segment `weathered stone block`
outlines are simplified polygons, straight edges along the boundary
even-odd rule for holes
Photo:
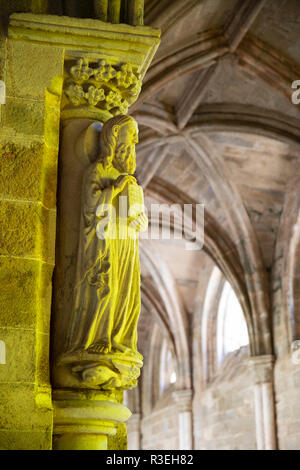
[[[23,98],[44,100],[45,93],[45,89],[50,86],[52,78],[57,75],[63,75],[63,51],[60,49],[38,44],[32,44],[18,41],[10,40],[7,45],[7,53],[10,66],[7,71],[6,81],[7,81],[7,96],[23,97]]]
[[[34,331],[27,329],[5,328],[0,328],[0,339],[4,341],[6,346],[6,364],[0,364],[0,383],[30,382],[34,383],[35,379],[36,359],[36,334]]]
[[[45,107],[44,102],[40,101],[27,100],[7,97],[5,106],[3,110],[3,126],[14,129],[15,132],[31,135],[38,135],[42,136],[44,133],[44,129]]]
[[[34,428],[35,431],[51,431],[52,425],[52,412],[51,408],[41,408],[37,406],[35,399],[35,386],[30,384],[0,384],[0,426],[1,430],[7,429],[10,430],[27,430],[31,432]]]
[[[40,203],[7,201],[0,201],[0,217],[1,221],[0,232],[0,254],[13,256],[34,257],[46,261],[54,262],[55,229],[56,219],[56,211],[45,209]]]
[[[25,259],[4,257],[0,257],[0,282],[1,286],[0,295],[0,327],[11,327],[16,328],[20,327],[27,328],[34,328],[36,321],[36,317],[38,313],[37,305],[38,283],[40,273],[41,265],[40,261]]]
[[[39,208],[37,204],[8,201],[0,201],[0,216],[1,220],[0,235],[0,254],[4,255],[19,256],[35,256],[37,251],[38,219]]]
[[[0,450],[51,450],[52,446],[52,435],[51,431],[38,431],[38,432],[30,430],[31,431],[4,430],[0,430]]]
[[[28,147],[22,146],[22,147],[12,143],[4,142],[0,148],[0,194],[6,198],[19,199],[42,200],[41,191],[41,180],[43,172],[43,144],[36,144]]]

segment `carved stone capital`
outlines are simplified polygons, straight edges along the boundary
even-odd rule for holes
[[[179,411],[183,413],[184,412],[188,412],[192,410],[192,400],[193,394],[192,390],[188,389],[184,390],[177,390],[172,393],[173,397],[175,401],[178,405]]]
[[[256,384],[264,383],[268,383],[272,382],[273,378],[274,356],[272,355],[263,355],[261,356],[254,356],[249,359],[249,362],[253,372],[255,383]]]

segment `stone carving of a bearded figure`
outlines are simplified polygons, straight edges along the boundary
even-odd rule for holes
[[[111,119],[104,124],[100,136],[101,153],[97,160],[88,167],[84,176],[81,199],[81,218],[72,319],[68,333],[66,351],[60,359],[61,364],[67,365],[82,383],[106,390],[115,388],[124,389],[134,387],[142,365],[142,357],[137,350],[137,324],[140,311],[140,271],[138,247],[138,232],[147,229],[147,219],[143,207],[143,192],[133,175],[136,166],[135,145],[138,141],[138,127],[133,117],[120,115]]]

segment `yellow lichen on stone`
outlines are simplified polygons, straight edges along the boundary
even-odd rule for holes
[[[1,326],[6,327],[19,328],[17,327],[31,328],[35,325],[38,312],[36,306],[36,300],[38,293],[38,282],[40,274],[40,262],[35,260],[5,257],[0,257],[0,282],[1,286],[0,295],[0,322]]]
[[[34,200],[42,200],[41,187],[41,179],[43,167],[43,144],[35,144],[28,147],[23,146],[19,146],[14,143],[5,142],[0,146],[0,191],[1,197],[11,199]]]
[[[0,430],[0,450],[51,450],[52,446],[51,441],[52,443],[51,429],[47,430],[37,431],[28,430],[24,431],[4,430]]]
[[[117,431],[115,435],[113,436],[109,436],[108,438],[108,442],[107,449],[110,450],[127,450],[127,432],[126,425],[125,423],[121,423],[117,425]]]
[[[45,407],[45,412],[41,414],[39,409],[36,404],[35,395],[35,388],[33,384],[2,384],[0,388],[0,405],[1,425],[1,429],[9,430],[10,429],[28,430],[34,426],[38,430],[42,430],[44,427],[46,417],[47,428],[51,430],[51,417],[47,416],[50,409]],[[2,443],[0,439],[0,449]]]
[[[7,92],[8,96],[18,97],[29,100],[32,99],[43,102],[45,98],[45,90],[51,83],[52,78],[55,76],[63,75],[63,67],[62,52],[55,48],[45,45],[33,44],[29,42],[17,41],[8,41],[7,48],[7,57],[9,64],[7,71],[6,78]]]
[[[45,106],[42,101],[26,100],[19,98],[11,98],[7,96],[5,107],[2,109],[3,117],[3,125],[8,128],[12,128],[16,132],[31,135],[43,135],[44,127]]]
[[[0,338],[6,345],[6,363],[0,366],[0,449],[51,449],[53,420],[49,366],[49,345],[52,278],[55,254],[57,165],[59,140],[60,104],[60,90],[62,86],[63,64],[63,49],[44,47],[24,41],[8,41],[7,55],[8,61],[5,67],[7,91],[6,105],[1,107],[2,131],[0,146],[0,280]]]
[[[55,217],[56,211],[46,209],[39,203],[15,201],[9,200],[0,200],[0,216],[1,220],[0,231],[0,255],[29,257],[43,260],[46,262],[54,262]]]

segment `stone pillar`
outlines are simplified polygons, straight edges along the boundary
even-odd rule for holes
[[[95,266],[102,249],[94,247],[93,255],[82,248],[80,235],[86,234],[82,224],[87,206],[83,202],[88,189],[92,187],[91,178],[87,184],[86,174],[100,159],[99,139],[102,126],[111,118],[126,114],[130,105],[138,98],[143,77],[159,44],[159,32],[150,28],[105,23],[95,20],[56,17],[54,22],[57,33],[68,44],[64,67],[64,91],[61,110],[62,123],[60,157],[59,188],[58,196],[59,214],[56,248],[56,269],[53,283],[52,380],[54,391],[54,449],[126,449],[126,429],[125,424],[131,413],[122,403],[123,397],[122,390],[134,385],[142,361],[132,357],[126,361],[125,352],[110,345],[103,346],[97,335],[101,329],[105,329],[107,322],[97,323],[97,310],[94,305],[100,305],[102,300],[101,294],[90,286],[101,285],[95,280],[89,284],[90,276],[86,270],[78,282],[78,252],[83,253],[80,267],[90,266],[92,258]],[[92,331],[98,339],[93,342],[91,352],[81,344],[78,348],[76,332]],[[81,285],[80,298],[75,307],[74,294],[75,285]],[[108,288],[107,293],[114,292],[116,297],[125,299],[127,293]],[[111,332],[114,317],[112,313],[109,317]],[[112,174],[106,181],[116,181]],[[111,268],[112,264],[111,258],[105,265]],[[103,382],[103,375],[106,371],[109,375]],[[93,231],[93,241],[97,237]],[[120,380],[126,376],[127,382]],[[111,171],[116,169],[111,164]]]
[[[275,414],[275,404],[273,378],[274,357],[271,355],[263,355],[263,356],[250,357],[250,362],[253,372],[255,384],[254,385],[254,402],[256,426],[257,448],[259,450],[275,450],[277,447]]]
[[[53,447],[57,450],[105,450],[109,449],[109,439],[117,434],[119,424],[127,421],[131,414],[130,410],[117,401],[117,397],[112,394],[99,391],[55,390],[53,394],[54,404],[54,426]]]
[[[0,339],[4,344],[5,356],[0,363],[0,413],[1,417],[0,448],[7,450],[28,450],[51,449],[53,415],[49,374],[49,346],[52,276],[55,259],[56,186],[59,139],[59,122],[63,77],[63,50],[51,47],[50,43],[36,43],[11,20],[6,42],[0,41],[0,49],[5,52],[4,66],[0,77],[6,85],[6,104],[1,105],[0,171],[0,283]]]
[[[127,424],[128,446],[128,450],[140,450],[141,444],[141,423],[140,414],[138,413],[134,413]]]
[[[61,118],[103,122],[116,114],[127,112],[128,106],[138,97],[141,81],[159,44],[159,32],[150,28],[108,24],[95,20],[26,13],[15,13],[10,16],[7,39],[0,33],[0,44],[5,53],[1,62],[0,78],[6,85],[6,104],[1,105],[0,163],[1,167],[0,190],[0,263],[1,267],[0,322],[1,359],[0,364],[1,421],[0,440],[2,449],[52,449],[53,414],[49,373],[49,345],[52,277],[57,251],[65,254],[63,246],[55,246],[57,171],[60,123]],[[59,448],[67,448],[67,442],[74,448],[86,447],[81,431],[90,427],[91,441],[97,441],[97,447],[125,446],[125,431],[123,423],[129,416],[129,411],[121,405],[122,397],[104,394],[100,396],[76,390],[76,384],[72,391],[63,392],[64,399],[55,391],[55,442]],[[52,385],[63,390],[71,384],[54,375]],[[64,341],[64,332],[54,314],[54,334]],[[91,397],[99,424],[88,418],[90,410],[88,402]],[[67,320],[67,311],[59,312],[63,321]],[[64,439],[62,422],[66,418],[66,435]],[[108,405],[102,407],[104,396]],[[73,393],[78,393],[77,403]],[[70,433],[77,437],[70,440]],[[117,431],[118,438],[112,436]],[[103,428],[104,421],[109,423]],[[113,78],[113,87],[109,82]]]
[[[178,428],[179,450],[193,450],[193,432],[192,409],[192,390],[178,390],[173,392],[173,396],[178,407]]]

